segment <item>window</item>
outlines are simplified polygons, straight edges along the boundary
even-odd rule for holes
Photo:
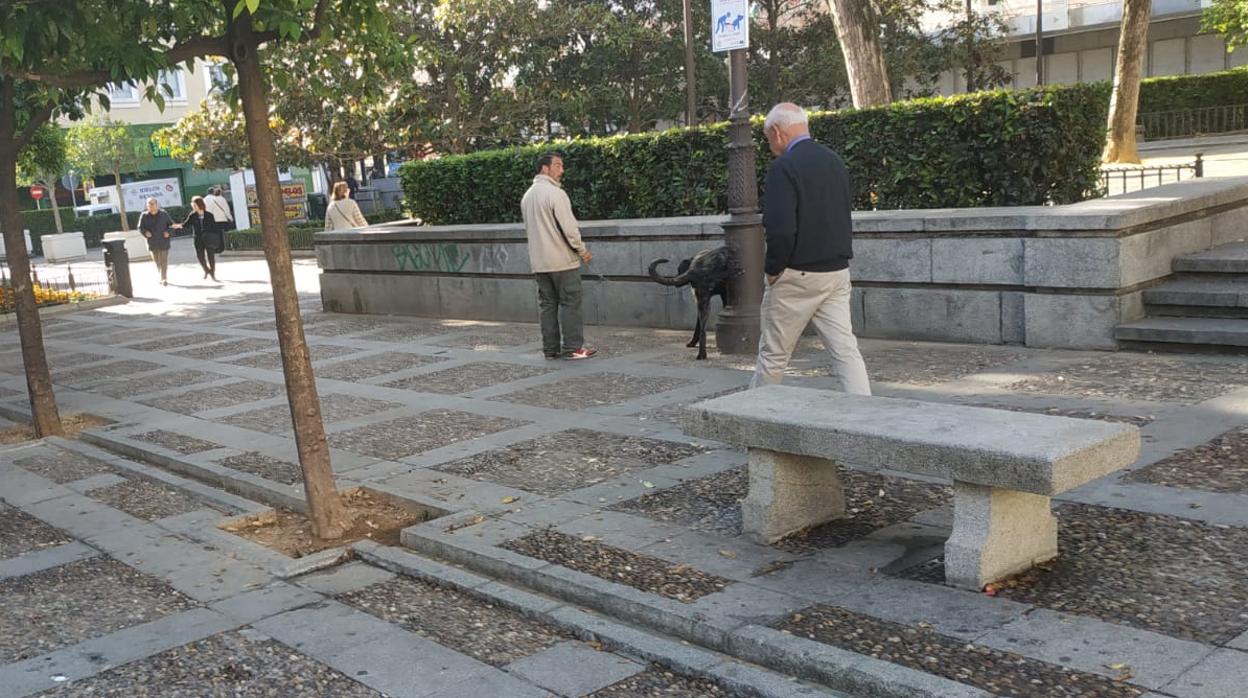
[[[139,92],[137,86],[132,82],[117,84],[113,84],[109,86],[109,99],[112,104],[137,104],[139,100]]]
[[[226,71],[226,64],[223,62],[208,62],[199,64],[203,71],[205,86],[205,94],[209,95],[223,92],[229,89],[233,85],[233,81]]]
[[[160,72],[157,82],[157,88],[166,101],[177,102],[183,102],[187,100],[183,71],[179,68]]]

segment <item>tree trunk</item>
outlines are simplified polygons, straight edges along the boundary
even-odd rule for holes
[[[113,173],[115,180],[115,188],[118,200],[118,210],[120,215],[122,231],[127,232],[130,230],[128,222],[128,218],[125,206],[124,197],[120,173],[115,167]]]
[[[30,264],[25,244],[16,183],[17,156],[15,91],[12,80],[4,80],[0,92],[0,226],[2,226],[14,299],[20,343],[34,430],[38,437],[62,435],[63,430],[58,411],[43,342],[41,325],[31,278]]]
[[[64,233],[62,221],[59,211],[59,204],[57,200],[56,193],[57,180],[55,176],[50,176],[44,179],[49,183],[47,186],[51,194],[52,211],[56,229],[58,234]]]
[[[893,100],[886,66],[878,33],[880,24],[870,0],[828,0],[838,39],[844,55],[854,107],[859,108],[888,104]]]
[[[238,20],[230,23],[228,34],[230,57],[235,66],[255,180],[264,249],[270,272],[278,337],[297,447],[304,478],[305,492],[314,533],[324,539],[337,539],[352,525],[336,487],[314,376],[302,324],[290,253],[281,189],[277,175],[278,161],[268,118],[269,110],[256,38],[252,31],[249,14],[245,10]]]
[[[1151,0],[1125,0],[1118,53],[1108,119],[1108,136],[1102,159],[1105,163],[1140,163],[1137,146],[1135,129],[1140,85],[1147,42],[1147,36],[1151,14]]]

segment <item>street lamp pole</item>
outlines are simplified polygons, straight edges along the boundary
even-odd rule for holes
[[[685,48],[685,68],[686,90],[686,126],[693,127],[697,125],[695,62],[695,55],[693,43],[691,4],[691,0],[683,0],[683,24]]]
[[[755,145],[753,141],[749,116],[747,82],[747,49],[734,49],[729,52],[730,107],[728,157],[728,194],[729,220],[723,224],[725,243],[734,253],[744,272],[729,284],[729,305],[719,314],[716,329],[718,351],[725,354],[754,354],[757,350],[760,333],[760,307],[763,294],[763,231],[759,208]]]
[[[1036,86],[1044,85],[1045,79],[1044,73],[1043,48],[1043,23],[1042,18],[1043,0],[1037,0],[1036,31]]]

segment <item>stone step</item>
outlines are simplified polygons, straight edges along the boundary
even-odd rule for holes
[[[1248,272],[1248,242],[1237,242],[1199,253],[1177,257],[1172,261],[1172,270],[1176,272],[1232,273],[1242,274]]]
[[[1235,348],[1248,347],[1248,319],[1199,318],[1187,317],[1154,317],[1120,325],[1115,328],[1115,339],[1134,344],[1153,343],[1158,344]]]
[[[1237,278],[1225,280],[1214,280],[1181,278],[1144,290],[1143,299],[1148,306],[1185,306],[1231,308],[1248,308],[1248,278]]]
[[[1148,317],[1176,317],[1197,318],[1248,319],[1248,307],[1205,306],[1149,304],[1147,308]]]

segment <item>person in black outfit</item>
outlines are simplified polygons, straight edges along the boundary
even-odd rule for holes
[[[831,357],[834,372],[840,379],[845,393],[871,395],[867,372],[851,326],[849,261],[852,257],[852,188],[849,173],[838,154],[811,139],[805,112],[795,104],[783,103],[773,108],[765,120],[764,131],[776,159],[768,169],[763,214],[766,242],[765,272],[768,278],[761,309],[762,329],[759,352],[751,387],[780,383],[795,348],[806,326],[813,323]]]
[[[192,229],[195,250],[197,258],[204,272],[204,277],[217,281],[215,274],[215,255],[223,250],[223,235],[212,214],[206,210],[206,204],[204,198],[196,195],[192,200],[192,210],[181,226]]]

